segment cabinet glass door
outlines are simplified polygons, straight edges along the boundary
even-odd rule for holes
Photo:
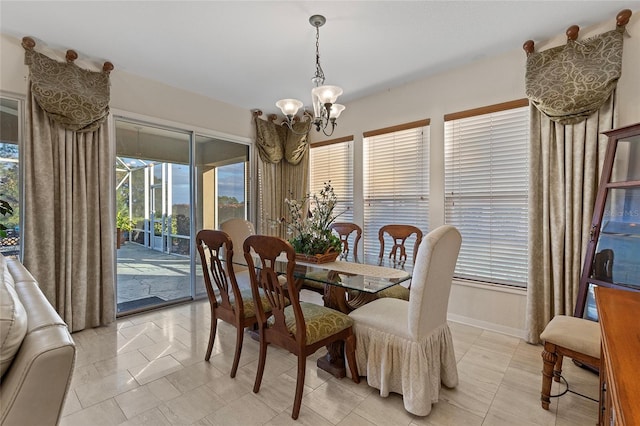
[[[595,205],[590,238],[587,248],[575,313],[575,316],[598,320],[593,293],[595,286],[612,287],[636,291],[640,291],[640,123],[604,133],[609,137],[602,174]]]

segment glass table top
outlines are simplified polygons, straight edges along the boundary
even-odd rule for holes
[[[320,264],[297,261],[294,271],[294,277],[299,280],[305,280],[343,287],[350,290],[356,290],[367,293],[376,293],[397,284],[410,280],[412,271],[412,265],[405,262],[394,262],[390,259],[381,259],[376,256],[357,259],[339,259],[335,261]],[[283,259],[276,264],[276,271],[282,274],[286,273],[287,260]],[[234,256],[234,264],[248,266],[243,256]],[[259,260],[256,256],[254,264],[259,265]]]

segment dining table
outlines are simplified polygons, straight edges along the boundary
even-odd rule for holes
[[[377,298],[377,293],[395,285],[408,285],[411,279],[412,265],[407,262],[399,262],[389,258],[381,258],[377,256],[365,256],[357,257],[348,256],[324,263],[315,263],[297,259],[294,275],[298,289],[304,288],[305,281],[313,281],[324,285],[323,302],[325,306],[347,314],[353,310]],[[338,342],[327,346],[327,353],[316,361],[318,368],[328,372],[338,378],[346,377],[346,371],[344,359],[344,342]],[[276,269],[284,274],[286,270],[286,258],[282,258]],[[245,263],[243,258],[239,263]]]

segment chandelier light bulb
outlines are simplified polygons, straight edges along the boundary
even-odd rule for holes
[[[337,119],[345,108],[345,106],[340,104],[333,104],[331,107],[330,112],[330,116],[329,118],[334,120]]]
[[[296,115],[299,109],[303,106],[302,102],[296,99],[283,99],[276,102],[276,106],[279,107],[284,115],[290,118]]]
[[[341,88],[337,86],[324,85],[316,88],[312,89],[312,94],[316,96],[322,104],[330,103],[331,104],[335,103],[337,99],[343,92]]]

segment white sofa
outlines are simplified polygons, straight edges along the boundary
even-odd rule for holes
[[[55,425],[59,421],[71,380],[76,354],[76,347],[66,325],[45,297],[32,275],[18,260],[0,256],[0,424],[4,426]]]

